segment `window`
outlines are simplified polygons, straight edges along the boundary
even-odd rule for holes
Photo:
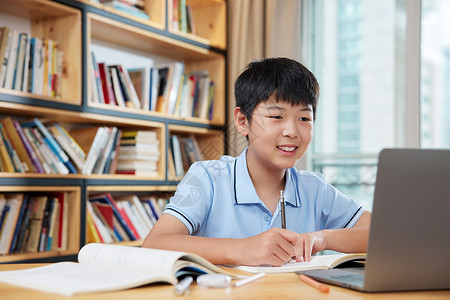
[[[304,62],[315,74],[321,87],[321,91],[313,143],[307,157],[307,168],[324,174],[330,183],[370,210],[372,203],[378,153],[384,148],[397,147],[450,148],[450,60],[450,0],[303,0],[302,13],[302,55]]]
[[[421,103],[421,146],[425,148],[450,148],[450,54],[450,38],[449,34],[450,28],[450,2],[447,0],[422,0],[421,37]]]
[[[321,94],[315,126],[315,134],[312,146],[308,155],[308,168],[323,173],[330,183],[370,210],[372,202],[378,152],[383,148],[399,146],[396,136],[397,119],[401,117],[396,104],[402,82],[404,82],[403,73],[397,61],[404,59],[405,24],[398,20],[398,11],[404,9],[394,0],[347,0],[329,1],[305,0],[303,8],[303,43],[310,52],[305,54],[305,64],[310,67],[317,78],[321,87]]]

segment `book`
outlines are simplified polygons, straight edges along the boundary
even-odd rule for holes
[[[1,27],[0,30],[0,87],[3,87],[2,86],[6,72],[6,70],[8,59],[8,54],[9,47],[8,49],[8,44],[12,35],[11,31],[10,31],[9,27]]]
[[[20,233],[28,207],[28,202],[29,194],[27,193],[22,196],[23,198],[19,214],[15,227],[11,244],[9,249],[9,253],[13,253],[15,251]]]
[[[116,68],[118,72],[119,78],[123,88],[125,88],[127,92],[127,100],[131,102],[133,107],[138,109],[142,107],[141,104],[140,100],[137,94],[135,89],[128,72],[126,68],[121,65],[117,65]]]
[[[99,202],[104,204],[108,204],[112,208],[114,215],[117,219],[118,220],[120,225],[123,229],[130,240],[135,240],[137,239],[135,234],[137,233],[132,224],[130,224],[129,220],[127,220],[125,215],[121,211],[117,205],[117,204],[113,197],[108,193],[103,193],[105,194],[92,195],[89,197],[89,201],[94,202]]]
[[[32,47],[34,52],[33,56],[32,77],[32,81],[30,85],[32,89],[30,92],[40,95],[43,95],[44,79],[44,56],[45,50],[43,40],[38,38],[32,38],[32,42],[33,46]]]
[[[149,110],[150,96],[150,66],[146,66],[139,68],[127,69],[129,75],[141,104],[141,108],[146,111]]]
[[[91,52],[92,72],[94,73],[92,74],[93,80],[92,79],[93,84],[92,85],[94,90],[93,93],[97,96],[99,104],[100,103],[105,103],[105,101],[102,90],[102,85],[100,77],[100,72],[98,64],[94,52]]]
[[[10,194],[6,194],[7,204],[9,207],[9,212],[6,219],[4,221],[4,227],[2,230],[2,234],[0,240],[0,254],[4,255],[5,254],[9,253],[10,248],[12,243],[16,226],[17,225],[21,209],[24,197],[24,193],[14,193]]]
[[[26,245],[26,252],[37,252],[39,244],[44,213],[46,206],[47,200],[47,196],[33,196],[29,199],[34,199],[35,203],[32,214],[30,218],[29,227],[30,232],[29,233],[28,241]]]
[[[4,138],[2,133],[0,129],[0,159],[2,163],[2,172],[13,172],[15,171],[11,157],[9,155],[6,145],[4,141]]]
[[[19,136],[14,126],[13,120],[9,117],[6,117],[1,121],[6,132],[6,134],[14,149],[17,153],[20,159],[24,164],[21,165],[26,168],[25,171],[28,172],[34,172],[35,168],[34,167],[22,141]]]
[[[134,6],[132,6],[117,0],[113,0],[106,2],[101,2],[105,5],[113,8],[136,17],[141,18],[146,20],[150,20],[150,16],[147,14],[142,10]]]
[[[126,107],[125,95],[122,89],[117,71],[117,69],[113,66],[108,66],[111,78],[112,86],[117,105],[121,107]]]
[[[22,124],[22,127],[34,127],[38,129],[42,134],[44,141],[48,144],[50,148],[67,168],[70,172],[76,174],[77,172],[75,168],[71,162],[70,163],[69,158],[67,155],[53,137],[48,130],[38,118],[35,118],[34,120],[28,123]]]
[[[31,161],[37,173],[45,173],[45,171],[41,163],[38,158],[36,153],[31,145],[30,141],[29,141],[25,135],[23,130],[19,122],[17,121],[13,121],[13,124],[18,134]]]
[[[116,102],[114,93],[111,79],[108,67],[105,63],[98,63],[99,72],[100,74],[101,84],[104,100],[106,104],[115,105],[116,105]]]
[[[6,283],[44,291],[62,294],[68,296],[85,293],[114,291],[132,288],[148,284],[164,282],[175,285],[182,276],[190,275],[194,276],[202,274],[225,274],[235,278],[239,277],[216,266],[200,256],[191,253],[174,251],[95,243],[91,243],[82,247],[78,254],[78,263],[72,262],[61,262],[30,269],[0,272],[0,281]]]
[[[91,174],[96,162],[100,155],[102,144],[104,142],[106,143],[105,137],[107,139],[110,135],[105,134],[109,128],[102,126],[95,126],[91,127],[74,128],[70,130],[70,134],[74,139],[78,143],[85,153],[88,153],[86,158],[84,167],[81,173],[84,174]]]
[[[1,136],[3,140],[4,144],[13,165],[14,171],[17,172],[21,172],[21,173],[25,172],[21,162],[17,154],[17,153],[13,147],[6,132],[6,131],[1,122],[0,123],[0,128]]]
[[[366,256],[366,253],[352,253],[348,254],[341,254],[321,255],[313,256],[310,262],[289,262],[284,265],[279,267],[265,266],[236,266],[235,269],[236,269],[252,273],[258,273],[262,272],[267,273],[285,273],[318,269],[331,269],[336,267],[344,263],[348,262],[361,260],[365,260]]]
[[[9,51],[7,64],[5,77],[4,80],[3,87],[7,89],[12,89],[13,87],[13,83],[15,67],[16,67],[17,56],[19,48],[19,37],[20,33],[16,30],[11,30],[12,32],[12,36],[11,45]]]

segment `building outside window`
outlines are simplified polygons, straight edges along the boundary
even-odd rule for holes
[[[422,0],[421,18],[409,14],[406,6],[412,3],[404,0],[303,0],[303,36],[304,62],[317,76],[321,91],[313,143],[307,156],[307,168],[324,174],[329,182],[370,210],[372,204],[378,154],[383,148],[412,146],[405,143],[407,134],[420,135],[420,147],[431,147],[450,148],[450,89],[446,83],[450,82],[450,5],[446,0]],[[407,99],[407,64],[411,61],[407,56],[407,27],[415,23],[419,29],[415,34],[421,34],[421,52],[419,60],[414,61],[420,69],[420,90],[420,101],[411,104],[412,99]],[[419,106],[420,132],[408,132],[414,130],[405,125],[408,105]]]

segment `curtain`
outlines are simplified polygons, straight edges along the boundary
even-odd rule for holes
[[[301,36],[301,0],[228,0],[228,45],[227,66],[228,96],[227,141],[228,155],[237,156],[247,145],[245,137],[240,136],[235,129],[233,121],[233,112],[235,107],[234,90],[234,82],[246,65],[253,60],[268,57],[275,57],[282,56],[300,60],[301,56],[300,46]]]

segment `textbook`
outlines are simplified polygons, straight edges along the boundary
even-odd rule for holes
[[[203,258],[195,254],[183,252],[96,243],[92,243],[84,246],[78,253],[78,262],[60,262],[30,269],[0,272],[0,282],[2,282],[47,292],[51,292],[69,296],[77,294],[121,290],[158,282],[164,282],[176,285],[179,277],[188,274],[193,276],[208,273],[220,273],[229,275],[234,278],[238,277],[219,268]]]
[[[331,269],[337,267],[342,264],[347,262],[365,260],[366,256],[366,253],[352,253],[350,254],[341,254],[323,255],[313,256],[310,262],[289,262],[284,265],[279,267],[265,266],[235,266],[235,269],[253,273],[265,272],[266,273],[285,273],[318,269]]]

